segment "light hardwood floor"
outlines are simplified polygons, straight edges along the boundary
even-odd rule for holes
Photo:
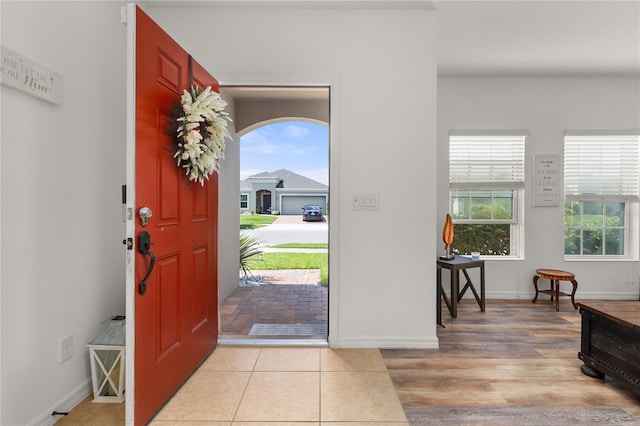
[[[529,301],[487,301],[486,313],[481,313],[475,302],[463,301],[459,306],[458,318],[453,320],[443,308],[443,322],[446,328],[438,328],[439,349],[423,350],[381,350],[344,350],[285,348],[218,348],[181,391],[156,418],[154,425],[304,425],[407,425],[458,425],[524,426],[561,425],[640,425],[640,396],[621,387],[608,378],[603,381],[582,375],[577,354],[580,348],[580,314],[563,298],[560,313],[546,299],[533,304]],[[89,398],[59,424],[117,426],[124,424],[123,404],[92,404]],[[308,382],[307,376],[321,384],[313,387],[315,403],[310,403],[310,418],[296,417],[296,406],[268,411],[274,404],[272,398],[293,389],[284,379],[294,374],[302,375],[300,386]],[[220,392],[220,377],[232,374],[237,377],[225,385],[246,389],[224,409],[217,407],[221,395],[228,397],[228,392]],[[264,394],[252,390],[250,379],[273,380],[263,388]],[[390,409],[374,396],[385,394],[384,403],[398,404]],[[279,403],[301,401],[297,395]],[[244,423],[236,417],[246,407]]]
[[[565,298],[561,300],[559,313],[546,297],[534,304],[529,301],[487,301],[486,312],[482,313],[474,301],[464,301],[458,306],[458,318],[451,318],[443,304],[443,328],[438,329],[440,348],[436,350],[381,350],[383,357],[410,424],[415,425],[570,425],[574,424],[589,425],[616,424],[621,425],[640,425],[640,395],[620,386],[609,378],[599,380],[583,375],[580,370],[581,361],[577,357],[580,347],[580,315]]]

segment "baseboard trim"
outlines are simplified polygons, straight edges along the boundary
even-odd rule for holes
[[[591,291],[584,291],[579,288],[575,296],[576,301],[592,299],[609,300],[638,300],[638,292],[619,292],[613,293],[602,291],[595,292]],[[535,293],[532,289],[531,292],[524,293],[507,291],[501,292],[500,291],[486,292],[486,300],[532,300]],[[466,294],[464,300],[468,299],[473,300],[473,296],[468,297]],[[562,291],[566,291],[566,289],[562,289]]]
[[[396,339],[392,338],[361,338],[355,337],[353,338],[341,338],[335,342],[337,348],[368,348],[391,349],[435,349],[439,348],[438,337],[421,339],[401,338]]]
[[[92,393],[92,385],[90,377],[50,407],[43,413],[27,424],[30,426],[50,426],[55,424],[63,416],[54,416],[51,414],[55,411],[60,412],[69,412],[88,396]]]

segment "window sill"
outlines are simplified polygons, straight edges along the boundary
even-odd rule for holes
[[[499,256],[481,255],[479,260],[492,261],[521,261],[525,260],[524,257],[518,256]],[[460,255],[460,256],[469,258],[470,260],[471,256],[469,255]]]
[[[570,256],[572,257],[565,256],[564,260],[568,262],[636,262],[639,260],[634,258],[626,257],[615,257],[593,256]]]

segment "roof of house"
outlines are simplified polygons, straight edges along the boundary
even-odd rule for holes
[[[280,180],[279,181],[275,188],[288,189],[312,189],[317,190],[328,189],[328,186],[307,177],[298,174],[286,169],[282,169],[272,172],[264,172],[250,176],[246,179],[240,182],[240,189],[251,189],[251,184],[253,180],[267,179],[271,178]]]

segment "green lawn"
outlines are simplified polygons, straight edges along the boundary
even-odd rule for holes
[[[260,257],[249,260],[248,265],[251,270],[270,270],[293,269],[320,269],[321,279],[321,286],[328,286],[328,253],[275,253],[263,253]]]
[[[240,215],[240,229],[253,229],[261,227],[266,226],[273,223],[278,217],[274,215]]]
[[[260,256],[247,260],[247,267],[251,270],[271,270],[294,269],[320,269],[321,277],[321,285],[328,286],[328,253],[264,253]],[[270,215],[240,215],[240,229],[253,229],[268,225],[274,222],[278,216]],[[297,248],[328,249],[328,243],[288,243],[271,246],[275,248]]]

